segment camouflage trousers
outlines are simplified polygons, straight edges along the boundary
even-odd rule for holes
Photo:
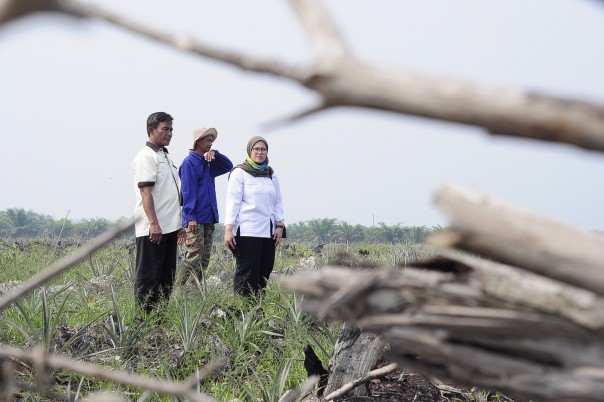
[[[184,284],[190,276],[195,276],[199,282],[203,277],[203,271],[208,267],[211,255],[213,236],[215,228],[215,224],[197,224],[196,233],[192,233],[189,228],[186,228],[186,241],[185,239],[186,250],[182,269],[179,270],[176,280],[176,283],[180,285]]]

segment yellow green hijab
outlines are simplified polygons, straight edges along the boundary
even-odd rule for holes
[[[241,168],[249,174],[256,177],[267,177],[271,178],[274,171],[269,165],[268,156],[263,164],[259,164],[253,161],[251,157],[251,151],[255,144],[259,142],[263,142],[266,146],[268,152],[268,143],[263,137],[259,136],[253,136],[248,142],[246,150],[246,160],[242,163],[236,166],[236,168]]]

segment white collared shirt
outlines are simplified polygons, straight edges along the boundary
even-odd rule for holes
[[[270,238],[275,229],[274,225],[277,221],[284,222],[282,199],[278,177],[273,173],[272,178],[266,177],[255,177],[247,173],[242,168],[237,168],[232,171],[228,182],[226,204],[225,225],[233,225],[234,236],[240,228],[240,236]]]
[[[134,177],[134,188],[136,199],[134,215],[135,219],[135,237],[149,236],[150,223],[142,204],[142,197],[140,191],[140,186],[151,185],[155,210],[158,222],[164,234],[176,231],[182,228],[181,209],[179,200],[180,182],[177,169],[164,150],[156,146],[152,146],[148,144],[137,154],[133,161],[132,166]]]

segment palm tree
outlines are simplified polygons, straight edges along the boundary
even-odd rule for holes
[[[9,208],[3,213],[5,217],[5,221],[8,220],[10,234],[17,237],[30,236],[34,236],[39,233],[41,222],[40,215],[36,214],[31,211],[28,212],[21,208]]]
[[[426,236],[430,233],[430,229],[426,226],[413,226],[409,227],[409,239],[414,243],[423,243],[425,240]]]
[[[325,244],[334,240],[338,225],[338,220],[334,218],[325,218],[321,219],[313,219],[307,223],[316,237],[318,244]]]
[[[288,224],[287,227],[287,236],[290,241],[301,242],[310,242],[314,239],[314,234],[306,222],[296,222],[298,223]]]
[[[107,230],[111,224],[111,222],[104,218],[97,218],[95,219],[86,219],[81,222],[78,226],[82,226],[84,230],[87,237],[95,237],[99,235]]]
[[[387,243],[399,243],[404,241],[406,237],[407,228],[400,223],[393,226],[389,226],[382,222],[380,222],[378,228],[373,228],[372,233],[372,241],[376,242]]]
[[[339,235],[341,242],[347,244],[363,241],[365,237],[365,227],[361,225],[352,225],[344,221],[340,221],[338,225],[339,225]]]

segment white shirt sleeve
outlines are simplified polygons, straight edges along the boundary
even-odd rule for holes
[[[143,150],[147,152],[141,152],[133,162],[133,167],[135,178],[135,184],[138,185],[138,183],[149,182],[155,183],[157,179],[158,168],[158,164],[157,159],[153,153],[149,153],[147,150]]]
[[[242,169],[234,169],[231,173],[227,185],[226,208],[225,219],[224,221],[225,225],[232,225],[237,226],[237,219],[240,210],[243,197],[244,181],[243,175],[246,174]]]
[[[280,188],[280,184],[277,176],[273,174],[272,177],[276,192],[275,205],[275,220],[285,223],[282,196]]]

